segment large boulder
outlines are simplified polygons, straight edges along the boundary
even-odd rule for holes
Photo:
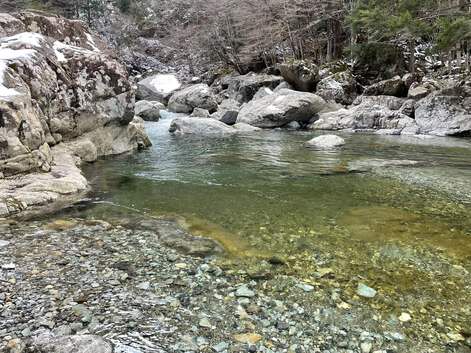
[[[429,79],[425,79],[421,82],[414,82],[410,87],[408,91],[408,98],[418,100],[424,98],[433,92],[439,90],[440,86],[440,85],[437,81]]]
[[[415,108],[415,119],[419,127],[422,134],[428,134],[442,136],[452,135],[463,136],[471,136],[471,87],[456,87],[435,92],[423,99],[418,101]]]
[[[327,101],[334,101],[341,104],[346,105],[351,105],[357,96],[359,90],[359,86],[352,74],[348,71],[338,73],[328,76],[320,81],[317,85],[316,94],[323,98]]]
[[[173,112],[191,114],[195,108],[199,108],[208,110],[211,113],[217,110],[218,106],[215,96],[207,84],[198,84],[196,85],[192,85],[174,93],[171,97],[168,104],[169,110]]]
[[[348,130],[361,131],[378,130],[382,133],[387,134],[413,134],[417,133],[418,129],[414,120],[408,116],[403,114],[396,110],[392,110],[384,106],[379,105],[361,104],[347,109],[341,109],[337,111],[319,114],[319,118],[309,126],[310,129],[321,130]]]
[[[311,119],[325,107],[326,103],[323,99],[315,94],[295,91],[286,89],[283,89],[277,92],[260,99],[252,101],[243,106],[239,113],[237,122],[245,123],[262,128],[271,128],[283,126],[293,121],[307,122]]]
[[[276,88],[283,80],[282,77],[278,76],[263,74],[248,73],[247,75],[230,76],[224,78],[220,83],[221,88],[225,93],[228,98],[238,101],[240,103],[246,103],[253,99],[256,94],[261,88],[265,87],[272,90]]]
[[[146,121],[158,121],[160,118],[160,111],[165,109],[165,106],[161,103],[157,101],[147,101],[144,100],[136,102],[135,107],[135,115],[141,118]]]
[[[405,83],[400,76],[395,76],[393,78],[376,83],[366,88],[363,94],[369,96],[373,96],[384,95],[400,97],[406,97],[408,88]]]
[[[138,82],[137,87],[136,98],[139,100],[157,101],[163,104],[167,104],[169,99],[174,92],[181,88],[181,84],[176,76],[171,74],[156,74],[148,77]]]
[[[295,60],[283,63],[278,66],[279,69],[283,78],[297,90],[307,92],[311,92],[315,90],[316,86],[320,79],[319,76],[319,68],[315,64],[311,63],[301,60]]]

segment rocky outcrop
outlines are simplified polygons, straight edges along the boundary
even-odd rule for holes
[[[323,135],[314,138],[305,143],[306,147],[314,148],[319,149],[332,149],[340,147],[344,145],[345,145],[345,140],[339,136],[335,135]]]
[[[160,118],[160,111],[165,109],[165,106],[161,103],[157,101],[147,101],[144,100],[136,102],[135,107],[135,115],[141,118],[146,121],[158,121]]]
[[[352,74],[347,71],[338,73],[328,76],[320,81],[317,85],[316,95],[318,95],[327,101],[333,101],[340,104],[347,105],[351,105],[357,96],[358,96],[359,86]]]
[[[282,77],[278,76],[263,74],[247,73],[249,74],[243,75],[225,77],[219,84],[222,96],[238,101],[240,103],[245,103],[251,101],[259,90],[263,87],[273,90],[283,81]]]
[[[325,107],[326,103],[323,99],[316,95],[311,93],[299,92],[286,89],[284,89],[260,99],[254,100],[243,106],[239,113],[237,123],[246,123],[250,125],[262,128],[271,128],[283,126],[293,121],[307,122]]]
[[[78,163],[62,156],[70,148],[65,146],[81,145],[82,149],[80,160],[91,161],[103,155],[122,153],[146,146],[150,143],[140,121],[134,121],[134,94],[125,68],[104,51],[100,49],[101,45],[81,22],[23,12],[15,17],[8,15],[0,15],[4,32],[11,36],[0,38],[0,178],[27,173],[44,173],[39,177],[30,180],[42,182],[34,187],[37,193],[45,183],[43,200],[51,201],[56,195],[71,194],[84,188],[81,178],[76,177],[74,166]],[[31,176],[23,176],[10,180],[1,179],[0,208],[16,211],[41,203],[38,197],[33,197],[21,192],[23,186],[31,193],[30,185],[20,184]],[[57,180],[70,176],[73,181],[68,180],[68,185],[76,185],[65,190]],[[18,178],[19,185],[15,186],[18,198],[12,188]],[[66,159],[68,167],[63,167]],[[30,32],[14,33],[25,30]],[[58,172],[58,162],[61,166]]]
[[[422,134],[426,134],[442,136],[452,135],[463,136],[471,136],[471,87],[465,86],[460,87],[451,88],[438,91],[431,94],[425,98],[417,102],[415,109],[415,120]]]
[[[297,90],[305,92],[311,92],[315,90],[316,86],[320,79],[319,76],[319,68],[315,64],[300,60],[294,60],[294,61],[283,63],[278,66],[282,76],[285,80]]]
[[[192,85],[174,93],[169,100],[168,107],[170,111],[177,113],[182,113],[191,114],[195,108],[207,109],[211,113],[217,111],[218,105],[215,96],[209,87],[205,84],[198,84],[196,85]]]
[[[174,92],[181,88],[181,84],[176,76],[171,74],[156,74],[148,77],[138,82],[137,86],[136,99],[141,100],[156,101],[166,105],[169,99]]]

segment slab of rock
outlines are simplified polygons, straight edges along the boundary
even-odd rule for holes
[[[191,114],[195,108],[207,109],[211,113],[217,111],[218,105],[215,96],[207,84],[198,84],[196,85],[192,85],[174,93],[171,97],[168,104],[168,109],[173,112]]]
[[[415,109],[415,120],[420,129],[420,133],[441,136],[451,136],[455,135],[462,136],[467,136],[471,135],[471,88],[467,87],[458,87],[434,92],[425,98],[417,102]]]
[[[260,99],[254,100],[243,106],[239,113],[237,123],[245,123],[262,128],[271,128],[283,126],[293,121],[308,121],[313,118],[315,114],[319,112],[325,107],[326,103],[323,99],[316,95],[311,93],[299,92],[286,89],[282,90]]]
[[[156,74],[148,77],[138,82],[137,87],[136,98],[140,100],[157,101],[161,103],[166,105],[171,95],[176,91],[181,88],[181,84],[176,76],[172,74]]]
[[[339,136],[335,135],[323,135],[314,138],[305,143],[305,146],[320,149],[332,149],[340,147],[344,145],[345,145],[345,140]]]
[[[297,90],[305,92],[311,92],[315,90],[316,86],[320,79],[319,76],[319,68],[315,64],[311,63],[301,60],[293,60],[295,61],[283,63],[278,66],[282,76],[285,80]]]
[[[236,131],[233,127],[211,118],[175,118],[171,123],[169,130],[169,132],[178,135],[190,134],[199,135],[217,135],[232,134],[236,132]]]
[[[395,76],[394,78],[378,82],[366,88],[363,94],[366,95],[371,96],[386,95],[399,97],[403,97],[407,96],[407,90],[408,88],[400,76]]]
[[[135,103],[135,115],[141,118],[146,121],[158,121],[160,118],[160,111],[165,109],[165,105],[160,102],[156,101],[150,101],[142,100]]]
[[[73,335],[69,336],[42,338],[36,339],[33,343],[33,351],[39,353],[113,353],[112,345],[99,336],[91,335]]]

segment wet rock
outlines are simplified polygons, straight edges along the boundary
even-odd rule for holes
[[[245,123],[237,123],[233,125],[233,128],[237,131],[235,132],[246,133],[261,131],[262,129],[259,128]]]
[[[193,85],[178,91],[173,94],[170,99],[168,105],[169,110],[176,113],[184,113],[191,114],[195,108],[207,109],[211,113],[216,111],[218,107],[215,95],[214,95],[209,87],[205,84],[196,84],[198,85]]]
[[[315,288],[311,285],[303,283],[301,283],[296,286],[298,287],[304,291],[307,292],[312,292],[314,289]]]
[[[284,89],[260,99],[252,101],[242,107],[237,120],[238,123],[245,123],[262,128],[271,128],[283,126],[293,121],[309,121],[313,116],[324,108],[326,103],[322,98],[311,93],[298,92]]]
[[[137,99],[141,100],[156,101],[166,105],[170,97],[176,90],[180,89],[181,84],[176,76],[171,74],[156,74],[148,77],[138,82],[138,86],[136,94]]]
[[[307,142],[306,141],[306,146],[315,148],[320,149],[331,149],[340,147],[344,145],[345,145],[345,140],[339,136],[335,135],[324,135],[313,138]]]
[[[377,292],[376,290],[362,283],[359,283],[357,289],[357,294],[362,297],[369,298],[373,298],[376,296]]]
[[[233,134],[237,131],[234,128],[219,121],[214,119],[208,118],[200,118],[196,119],[190,118],[177,118],[172,121],[168,132],[178,135],[182,135],[191,134],[204,136],[207,135],[216,135]]]
[[[135,108],[135,114],[141,118],[146,121],[158,121],[160,118],[160,111],[165,109],[165,107],[162,103],[155,101],[147,101],[143,100],[136,102]]]
[[[390,167],[396,167],[403,166],[407,167],[419,165],[419,162],[410,160],[393,160],[371,159],[367,159],[365,160],[358,160],[349,162],[348,167],[348,171],[353,172],[364,172],[376,169],[380,169]]]
[[[236,123],[240,108],[240,103],[235,100],[231,99],[227,99],[222,101],[218,108],[216,112],[211,115],[211,117],[224,123],[230,125],[232,125]]]

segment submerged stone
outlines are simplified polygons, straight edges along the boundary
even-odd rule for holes
[[[362,283],[359,283],[357,289],[357,294],[362,297],[369,298],[373,298],[376,296],[377,292],[376,290]]]

